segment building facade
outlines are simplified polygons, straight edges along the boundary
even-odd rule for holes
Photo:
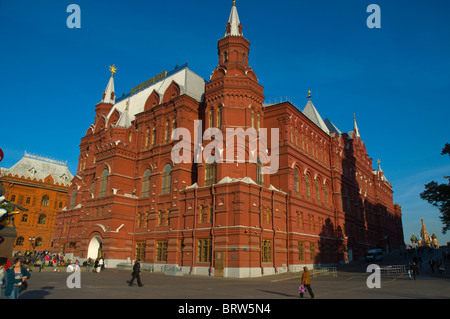
[[[393,203],[393,190],[380,167],[373,169],[355,119],[350,133],[341,133],[331,121],[323,120],[309,97],[305,109],[300,111],[290,103],[264,104],[264,90],[249,63],[250,42],[244,37],[236,6],[233,5],[224,37],[218,41],[218,65],[207,82],[184,65],[170,72],[163,72],[131,90],[129,94],[116,99],[114,88],[115,66],[111,67],[111,76],[101,102],[97,104],[95,120],[81,140],[78,172],[72,181],[64,209],[57,213],[54,250],[81,259],[103,256],[109,268],[141,258],[145,266],[158,271],[174,266],[186,273],[233,277],[251,277],[282,272],[301,270],[304,265],[327,264],[346,262],[363,257],[367,249],[379,247],[388,252],[404,246],[400,205]],[[252,129],[266,157],[256,159],[249,139],[233,148],[220,146],[219,141],[231,142],[239,129],[246,132]],[[268,153],[277,154],[278,169],[266,175]],[[174,161],[173,152],[181,148],[184,161]],[[182,138],[178,134],[181,127],[185,130]]]
[[[5,168],[0,168],[0,180],[5,190],[5,198],[12,203],[19,205],[27,209],[14,217],[14,223],[16,227],[17,237],[14,247],[15,251],[52,250],[52,241],[55,224],[56,212],[65,207],[69,187],[73,176],[68,169],[66,163],[49,159],[44,157],[36,156],[25,152],[23,158],[9,169]]]

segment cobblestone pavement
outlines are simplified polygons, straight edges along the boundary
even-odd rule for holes
[[[156,299],[183,300],[206,299],[240,299],[244,300],[255,299],[274,299],[299,300],[298,291],[301,273],[286,273],[278,275],[247,279],[218,278],[192,275],[178,276],[170,276],[160,273],[142,272],[143,287],[134,286],[129,288],[126,281],[130,279],[131,270],[107,269],[100,273],[87,272],[82,267],[81,274],[81,288],[68,288],[66,282],[71,273],[65,272],[65,268],[60,272],[54,272],[50,268],[40,272],[36,269],[32,269],[32,274],[27,291],[22,292],[20,299]],[[311,283],[316,299],[446,299],[450,298],[450,269],[446,266],[447,270],[442,276],[438,273],[431,273],[429,265],[424,262],[420,270],[420,274],[416,280],[412,280],[406,275],[400,275],[382,276],[381,288],[368,289],[366,282],[369,275],[366,271],[367,264],[363,263],[338,266],[337,277],[321,276],[311,279]],[[396,256],[391,258],[386,258],[381,264],[405,264],[405,257]],[[304,299],[310,298],[307,292]]]

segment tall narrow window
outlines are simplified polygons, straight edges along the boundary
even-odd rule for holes
[[[159,262],[167,262],[167,252],[168,242],[166,241],[158,241],[157,244],[156,257],[156,261]]]
[[[205,166],[205,186],[211,186],[215,184],[216,182],[216,167],[215,157],[212,156],[208,158],[206,163]]]
[[[107,191],[108,175],[108,171],[109,170],[105,169],[102,174],[101,178],[99,194],[99,197],[103,197],[106,196]]]
[[[316,198],[317,202],[321,203],[320,202],[320,185],[318,179],[317,180],[316,178],[315,183]]]
[[[311,198],[310,189],[310,179],[308,174],[305,175],[305,179],[306,195],[308,200],[312,199]]]
[[[135,254],[135,259],[143,262],[145,259],[145,250],[146,244],[145,246],[145,241],[138,241],[137,243],[136,241]]]
[[[260,114],[258,111],[257,116],[257,130],[259,133],[260,129],[260,123],[261,125],[260,120]]]
[[[263,165],[260,158],[258,156],[256,167],[256,183],[259,185],[263,186],[264,184],[263,166]]]
[[[251,127],[254,128],[255,128],[255,124],[254,111],[255,110],[251,109]]]
[[[197,249],[198,247],[198,262],[210,262],[211,258],[211,239],[199,239]]]
[[[211,109],[209,115],[209,128],[213,128],[214,126],[214,111],[215,110]]]
[[[171,191],[171,174],[172,166],[169,164],[167,164],[164,168],[163,172],[162,183],[162,194],[169,194]]]
[[[148,198],[150,194],[150,176],[151,172],[150,169],[147,169],[144,173],[143,177],[142,190],[142,198]]]
[[[155,145],[156,139],[156,127],[154,127],[153,130],[152,135],[152,139],[151,146],[153,147]]]
[[[294,169],[294,189],[297,197],[298,195],[299,197],[299,191],[300,187],[299,182],[299,173],[298,169]]]
[[[329,197],[328,186],[326,183],[324,186],[324,190],[325,202],[327,208],[329,205]]]
[[[271,262],[272,260],[272,244],[271,240],[263,240],[262,245],[262,262]]]
[[[175,118],[172,122],[172,130],[171,139],[175,138],[174,137],[174,133],[177,128],[177,121]]]
[[[39,214],[38,223],[38,224],[43,225],[47,224],[46,223],[46,216],[45,214],[41,214],[40,216]]]
[[[300,261],[304,261],[304,246],[303,242],[299,242],[298,245],[298,252],[299,256],[298,260]]]
[[[49,206],[49,197],[46,195],[45,194],[42,198],[41,202],[41,206]],[[14,201],[15,199],[15,195],[13,195],[14,197]],[[11,201],[13,201],[12,199]]]
[[[165,143],[168,143],[169,141],[170,131],[169,124],[170,126],[169,120],[166,121],[165,132]]]
[[[199,223],[203,223],[204,221],[204,206],[202,205],[200,206],[199,217]]]
[[[150,131],[149,127],[146,132],[145,143],[145,149],[147,150],[149,145]]]
[[[76,204],[76,199],[77,191],[76,189],[77,188],[73,189],[71,196],[71,200],[70,209],[74,209],[74,208]]]
[[[223,109],[221,106],[218,108],[217,117],[217,128],[219,128],[220,129],[222,125],[222,115]]]

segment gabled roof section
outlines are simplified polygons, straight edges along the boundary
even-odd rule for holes
[[[329,129],[313,104],[311,100],[309,100],[305,108],[302,113],[306,116],[320,128],[325,132],[330,135],[330,131]]]
[[[44,181],[50,174],[53,179],[54,183],[58,183],[61,185],[69,186],[73,176],[70,172],[67,166],[67,163],[50,159],[43,157],[30,154],[26,152],[25,153],[21,160],[20,160],[9,169],[1,168],[2,175],[7,175],[11,174],[13,176],[17,175],[19,177],[27,179],[28,178]]]
[[[332,123],[327,117],[324,121],[325,125],[326,125],[330,132],[334,132],[340,136],[341,134],[342,136],[342,132],[338,129],[336,125],[333,124],[335,123]]]
[[[129,114],[129,105],[130,99],[128,99],[125,109],[122,113],[119,119],[115,125],[112,126],[116,127],[128,128],[132,125],[131,122]],[[120,112],[119,110],[118,112]]]

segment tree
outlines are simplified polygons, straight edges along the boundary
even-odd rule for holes
[[[436,207],[438,207],[441,214],[440,218],[444,226],[443,228],[443,232],[445,235],[447,231],[450,230],[450,177],[449,179],[449,183],[445,184],[438,184],[437,182],[433,181],[425,185],[425,191],[420,194],[421,198]],[[450,144],[446,142],[446,144],[442,151],[441,155],[450,155]]]

